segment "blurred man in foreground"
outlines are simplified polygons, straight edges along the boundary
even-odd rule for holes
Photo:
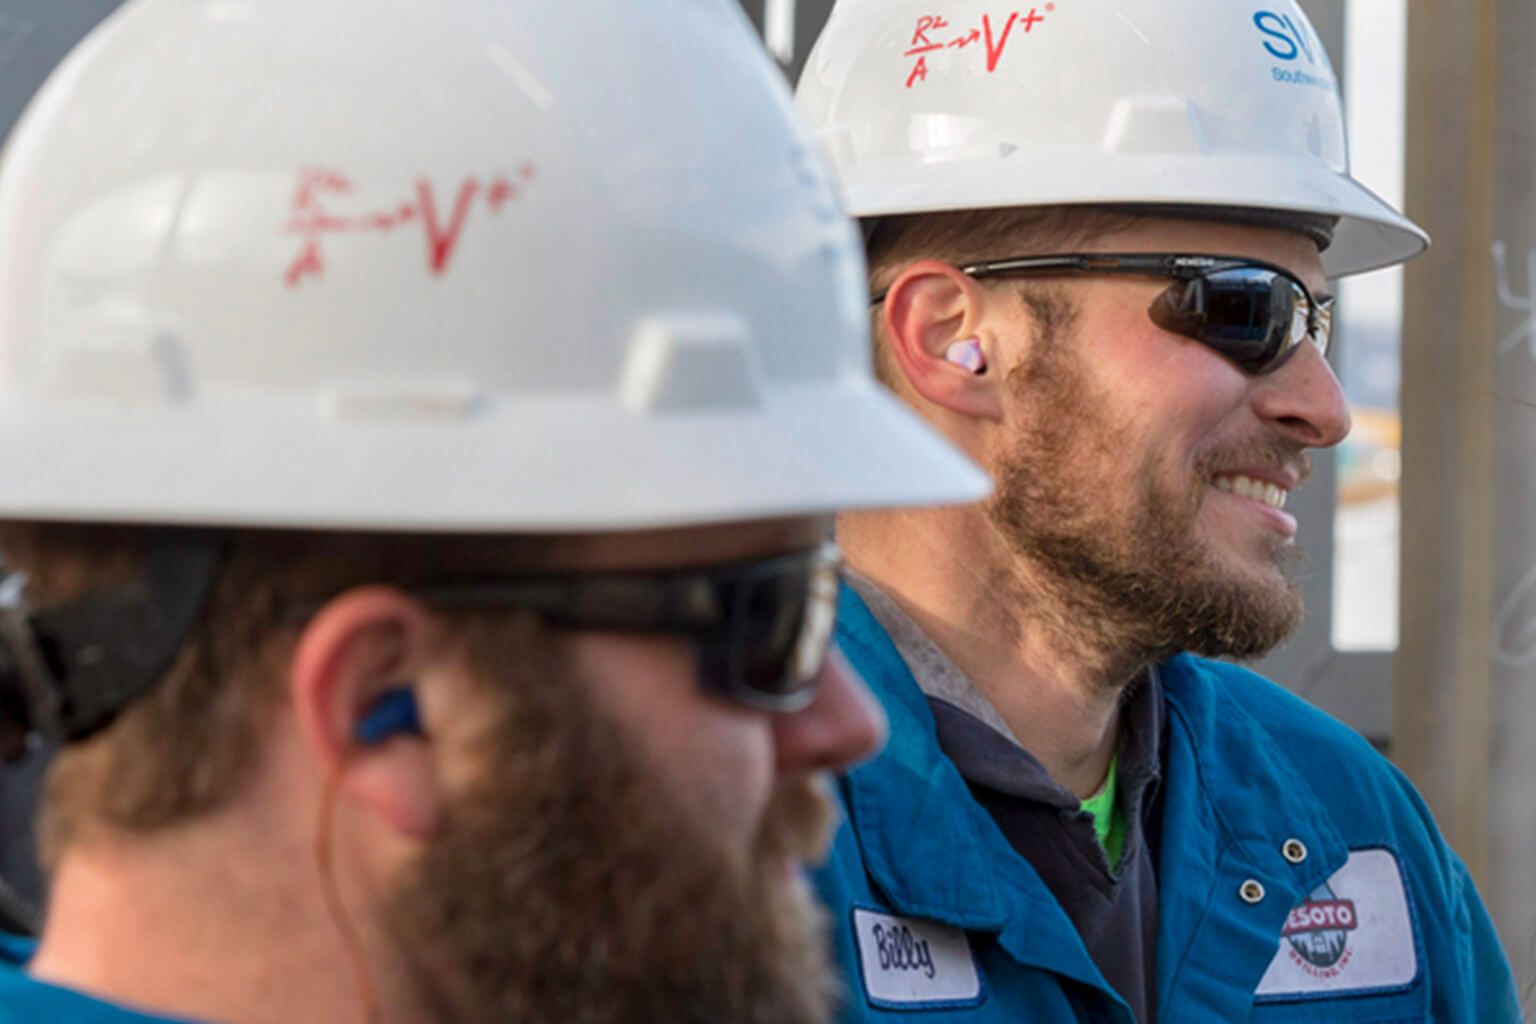
[[[41,831],[52,896],[40,943],[9,942],[0,982],[0,1021],[105,1022],[823,1022],[831,1000],[822,926],[800,866],[821,856],[829,809],[818,780],[876,750],[884,725],[859,681],[827,653],[837,582],[828,516],[838,508],[976,499],[984,478],[869,381],[857,243],[740,14],[720,3],[424,4],[402,0],[137,0],[101,26],[46,85],[8,145],[0,186],[0,549],[11,572],[0,628],[0,697],[13,728],[65,742],[49,777]]]

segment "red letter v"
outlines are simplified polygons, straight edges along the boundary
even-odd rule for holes
[[[433,274],[440,275],[445,270],[462,232],[470,204],[480,184],[474,179],[465,180],[458,193],[447,229],[443,229],[438,219],[433,192],[430,183],[423,179],[417,181],[417,192],[430,247],[430,264]]]
[[[989,73],[994,71],[1006,47],[1012,29],[1018,18],[1018,13],[1012,13],[1009,17],[1000,37],[994,45],[994,39],[992,27],[989,15],[983,15],[983,24],[987,53],[987,69]]]

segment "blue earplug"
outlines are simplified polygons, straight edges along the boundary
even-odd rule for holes
[[[395,735],[404,734],[420,736],[424,734],[420,719],[418,706],[413,693],[410,689],[401,688],[388,691],[378,698],[363,717],[354,726],[354,740],[362,746],[375,746]]]

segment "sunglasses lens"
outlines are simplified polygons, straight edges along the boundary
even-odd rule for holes
[[[1207,296],[1208,317],[1203,341],[1249,372],[1256,373],[1266,370],[1293,345],[1294,322],[1299,317],[1302,324],[1301,338],[1305,338],[1307,316],[1291,282],[1272,271],[1260,268],[1236,268],[1212,273],[1203,278]]]
[[[1204,343],[1250,373],[1262,373],[1274,368],[1307,334],[1308,314],[1305,298],[1293,282],[1271,270],[1254,267],[1240,267],[1209,272],[1200,277],[1176,283],[1157,298],[1149,311],[1152,320],[1165,329]]]
[[[838,579],[836,556],[810,552],[800,564],[782,564],[771,573],[752,574],[725,585],[721,595],[726,612],[718,633],[700,644],[706,684],[733,698],[772,710],[792,710],[811,702],[814,686],[829,648],[835,622]]]

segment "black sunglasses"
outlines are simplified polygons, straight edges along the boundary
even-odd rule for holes
[[[1331,339],[1333,296],[1316,296],[1291,272],[1267,262],[1247,258],[1199,255],[1120,254],[1080,254],[1013,258],[969,264],[958,269],[973,278],[1075,273],[1168,277],[1178,282],[1156,297],[1147,311],[1151,320],[1164,329],[1206,345],[1252,375],[1262,375],[1280,368],[1308,337],[1325,356]],[[888,292],[882,291],[871,300],[872,306],[884,301]]]
[[[830,645],[835,620],[841,558],[835,544],[829,542],[815,548],[753,561],[681,570],[565,573],[437,583],[411,588],[410,592],[432,607],[443,610],[482,611],[516,608],[531,610],[556,628],[671,634],[688,638],[696,650],[700,685],[709,693],[771,712],[793,712],[810,704]]]

